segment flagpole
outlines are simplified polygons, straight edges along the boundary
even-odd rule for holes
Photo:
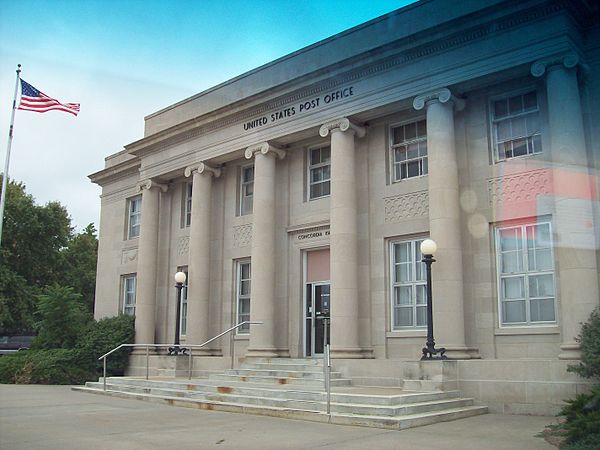
[[[11,146],[12,144],[15,112],[17,108],[16,102],[21,69],[21,64],[18,64],[16,80],[14,92],[13,105],[12,107],[11,118],[5,163],[0,201],[0,245],[1,243],[4,215],[4,211],[6,200],[6,195],[8,179],[8,175]]]

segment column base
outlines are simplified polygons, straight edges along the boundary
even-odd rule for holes
[[[338,359],[373,359],[374,357],[372,349],[354,348],[331,348],[331,358]]]
[[[558,355],[558,359],[563,360],[581,360],[581,354],[580,345],[577,343],[565,343],[560,346],[561,353]]]
[[[249,348],[246,352],[245,357],[248,358],[289,358],[289,349],[264,348]]]
[[[443,346],[446,350],[445,355],[448,359],[455,360],[477,359],[481,359],[481,356],[477,347],[457,346]]]

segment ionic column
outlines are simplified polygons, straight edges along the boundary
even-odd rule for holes
[[[203,163],[188,167],[184,171],[186,177],[193,175],[189,254],[188,273],[188,289],[186,342],[190,344],[200,344],[209,340],[209,307],[210,285],[210,229],[212,177],[219,177],[221,173],[220,169],[213,168]],[[195,355],[203,350],[207,354],[211,354],[209,349],[194,350]]]
[[[462,251],[460,221],[459,189],[457,159],[455,147],[454,118],[454,106],[462,107],[462,101],[453,97],[448,89],[444,88],[414,98],[413,106],[417,110],[426,109],[428,161],[429,226],[431,238],[437,243],[436,261],[432,271],[434,325],[437,346],[447,348],[446,355],[450,358],[463,359],[472,357],[465,343]]]
[[[555,237],[555,263],[561,315],[558,320],[562,330],[562,339],[560,359],[580,359],[579,345],[574,339],[580,333],[581,323],[587,321],[592,310],[599,305],[598,272],[595,254],[597,247],[594,235],[594,222],[592,200],[592,179],[589,174],[581,106],[577,76],[578,57],[571,53],[556,58],[535,62],[530,69],[533,76],[540,77],[546,74],[546,80],[549,126],[550,149],[555,207],[554,227]]]
[[[250,338],[247,356],[252,357],[276,357],[280,354],[275,344],[275,322],[276,318],[275,289],[275,170],[277,157],[281,159],[285,156],[285,151],[275,148],[266,142],[246,149],[245,154],[246,159],[254,158],[253,226],[251,252],[251,289],[250,316],[252,321],[260,321],[264,324],[251,326]]]
[[[322,125],[319,132],[321,137],[331,136],[331,185],[330,208],[330,251],[331,283],[330,291],[331,317],[331,355],[337,358],[361,358],[365,355],[359,344],[358,297],[358,260],[357,205],[355,162],[355,136],[361,137],[365,136],[365,129],[352,123],[346,117]]]
[[[159,219],[159,203],[160,191],[166,192],[167,186],[151,180],[148,180],[137,184],[137,191],[142,193],[140,233],[138,248],[137,283],[135,319],[135,343],[142,344],[153,344],[155,338],[156,290]]]

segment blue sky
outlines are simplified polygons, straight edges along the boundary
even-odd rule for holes
[[[406,5],[410,0],[184,0],[180,1],[130,0],[0,0],[0,127],[1,133],[0,164],[3,169],[17,63],[22,64],[22,77],[36,88],[61,101],[82,103],[79,117],[57,112],[40,114],[17,110],[9,176],[24,183],[40,205],[56,199],[67,207],[78,230],[93,222],[99,226],[100,188],[89,181],[86,176],[103,168],[105,156],[119,151],[127,144],[143,137],[144,116],[282,56]]]

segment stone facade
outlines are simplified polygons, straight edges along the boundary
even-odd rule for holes
[[[237,362],[247,357],[314,357],[320,353],[313,340],[321,339],[313,296],[331,304],[331,342],[334,364],[360,383],[397,384],[410,378],[411,361],[418,361],[425,339],[423,270],[418,249],[423,238],[433,238],[438,246],[432,271],[435,338],[455,362],[448,363],[449,380],[498,411],[544,413],[555,411],[559,400],[547,392],[558,382],[566,397],[586,385],[565,371],[568,361],[577,359],[579,325],[599,303],[600,179],[600,78],[600,13],[588,2],[481,0],[473,3],[430,0],[408,6],[289,55],[146,117],[144,137],[107,158],[105,168],[89,177],[103,188],[95,314],[98,318],[136,307],[136,343],[172,343],[175,327],[176,301],[172,275],[181,268],[188,273],[182,342],[199,344],[245,319],[264,323],[239,330],[234,339],[214,342],[197,356],[221,368],[220,358]],[[329,248],[330,279],[307,281],[307,252]]]

